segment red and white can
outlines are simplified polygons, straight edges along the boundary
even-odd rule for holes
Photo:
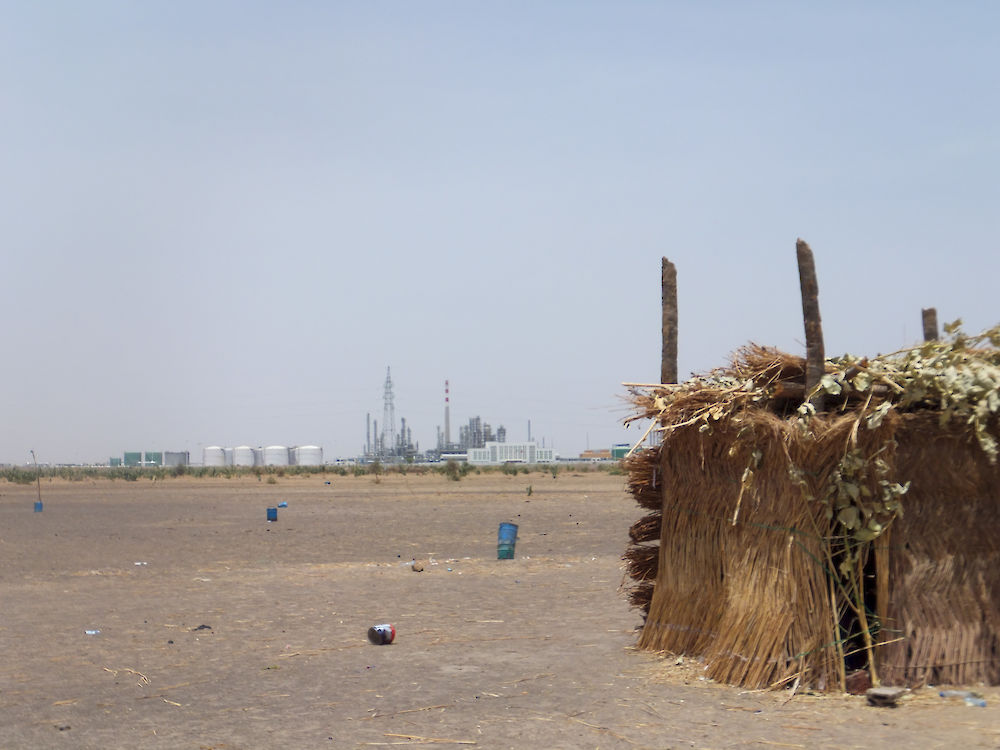
[[[368,638],[370,642],[376,645],[386,645],[391,644],[394,640],[396,633],[394,626],[390,624],[382,624],[374,625],[368,629]]]

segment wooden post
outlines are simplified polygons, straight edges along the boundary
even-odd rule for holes
[[[38,502],[41,503],[42,501],[40,487],[40,470],[38,466],[34,451],[32,449],[30,452],[35,466],[36,472],[36,481],[38,497]]]
[[[662,308],[662,347],[661,370],[661,383],[678,383],[678,377],[678,318],[676,268],[667,258],[663,256],[661,268]]]
[[[798,238],[796,245],[806,341],[806,394],[810,393],[819,383],[825,372],[825,355],[820,312],[818,301],[818,284],[815,269],[813,254],[807,243]],[[809,399],[817,411],[822,411],[824,407],[824,393],[818,393]]]
[[[922,309],[922,314],[923,336],[925,342],[934,341],[939,338],[936,308],[930,308]]]

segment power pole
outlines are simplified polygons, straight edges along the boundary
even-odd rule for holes
[[[386,457],[393,455],[396,447],[396,431],[393,386],[389,367],[387,367],[387,374],[384,389],[384,407],[383,420],[382,447],[383,455]]]

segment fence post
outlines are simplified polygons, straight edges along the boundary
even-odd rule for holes
[[[805,385],[807,397],[819,383],[825,372],[825,354],[818,297],[818,285],[812,251],[805,241],[798,239],[796,244],[806,341],[806,372]],[[818,412],[823,410],[825,400],[823,392],[818,392],[808,399]]]
[[[662,347],[661,370],[661,383],[678,383],[678,316],[676,270],[675,265],[663,256],[661,268],[662,308]]]
[[[934,341],[939,338],[936,308],[930,308],[922,309],[922,316],[923,336],[925,342]]]

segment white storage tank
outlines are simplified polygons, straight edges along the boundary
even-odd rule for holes
[[[251,467],[255,465],[255,456],[254,449],[250,446],[243,445],[233,448],[233,456],[232,463],[234,466],[247,467]]]
[[[323,463],[323,452],[321,447],[313,445],[308,445],[304,446],[299,446],[293,449],[294,463],[301,466],[321,466]]]
[[[210,467],[221,467],[226,465],[226,452],[224,448],[219,446],[208,446],[203,449],[203,466]]]
[[[289,449],[285,446],[268,446],[263,449],[263,465],[268,466],[285,466],[289,465]]]

